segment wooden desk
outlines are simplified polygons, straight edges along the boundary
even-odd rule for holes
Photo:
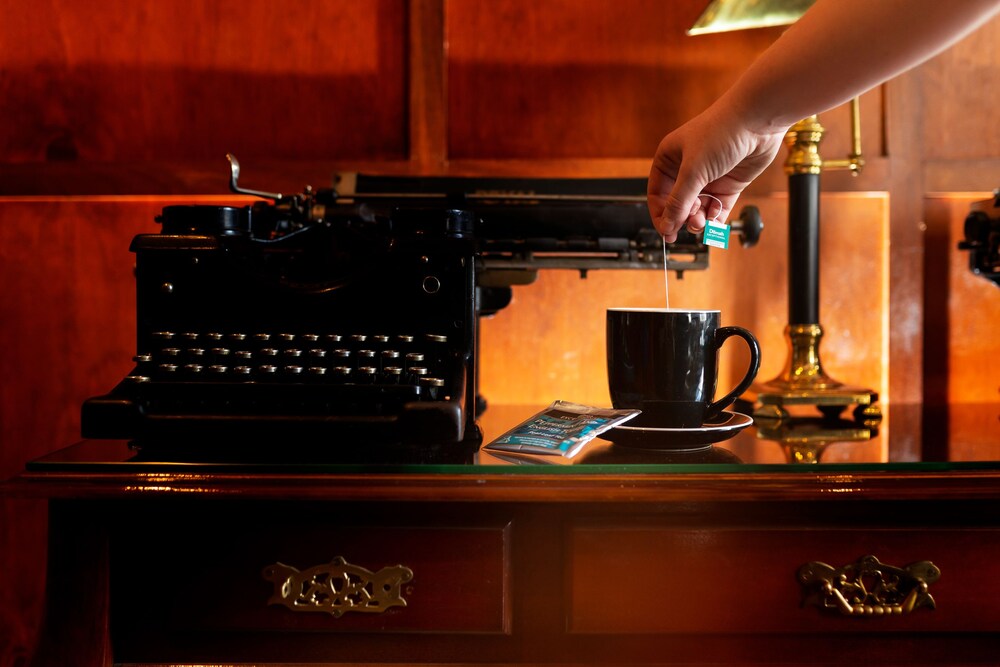
[[[562,466],[499,465],[484,457],[470,464],[185,464],[138,461],[123,443],[92,440],[33,463],[14,483],[15,491],[50,499],[50,549],[47,618],[37,665],[432,663],[628,664],[995,664],[1000,652],[1000,467],[985,463],[888,463],[795,465],[606,463]],[[910,613],[890,608],[849,615],[814,604],[817,589],[800,582],[802,566],[819,561],[838,569],[869,555],[895,568],[930,560],[939,571]],[[889,570],[863,580],[869,592],[907,588]],[[371,597],[381,611],[330,613]],[[285,567],[314,570],[311,588]],[[351,597],[344,588],[352,583],[367,588]]]

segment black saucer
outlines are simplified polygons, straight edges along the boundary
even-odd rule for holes
[[[634,448],[668,450],[687,450],[704,448],[732,437],[744,429],[753,424],[753,418],[737,412],[723,411],[718,417],[697,428],[667,428],[619,426],[601,434],[600,438],[613,442],[616,446]]]

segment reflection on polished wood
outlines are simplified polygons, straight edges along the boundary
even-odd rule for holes
[[[935,410],[916,404],[891,405],[884,419],[869,424],[851,419],[818,416],[792,417],[782,420],[758,420],[754,426],[716,444],[712,451],[705,450],[679,453],[667,439],[662,450],[629,450],[598,438],[587,445],[574,459],[546,456],[520,456],[518,464],[585,466],[597,463],[672,465],[677,464],[718,464],[727,463],[751,465],[792,464],[895,464],[992,462],[1000,460],[1000,403],[962,404]],[[538,411],[538,405],[495,405],[490,407],[480,420],[485,442],[489,442]],[[922,421],[942,419],[942,413],[949,427],[935,440],[914,451],[910,443],[922,441]],[[502,464],[491,451],[483,450],[478,455],[479,463]]]
[[[757,438],[776,442],[781,446],[789,463],[819,463],[827,446],[837,443],[864,443],[873,440],[878,434],[878,422],[871,424],[860,423],[856,421],[837,418],[814,417],[757,420]]]

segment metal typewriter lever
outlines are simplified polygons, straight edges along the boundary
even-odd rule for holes
[[[755,246],[758,242],[763,231],[764,225],[759,209],[755,206],[750,205],[743,207],[741,211],[738,219],[731,221],[731,227],[739,236],[742,247],[748,248]]]
[[[243,189],[238,186],[238,180],[240,173],[240,165],[236,157],[232,153],[227,153],[227,158],[230,163],[230,189],[235,193],[260,197],[270,199],[277,201],[283,198],[282,193],[273,193],[248,189]]]

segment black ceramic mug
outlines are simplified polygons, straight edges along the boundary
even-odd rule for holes
[[[716,418],[750,387],[759,370],[760,350],[758,341],[748,330],[736,326],[720,327],[720,311],[671,309],[613,308],[607,310],[607,363],[611,400],[615,408],[636,408],[643,411],[628,425],[656,428],[698,428]],[[718,353],[724,342],[732,336],[743,338],[749,347],[751,359],[744,377],[734,389],[718,400],[714,400],[718,373]]]

